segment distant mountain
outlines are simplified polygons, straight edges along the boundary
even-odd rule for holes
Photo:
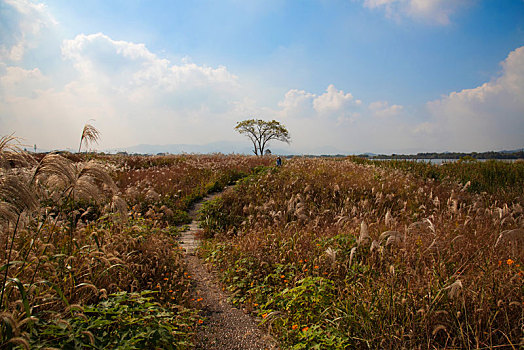
[[[249,142],[218,141],[202,145],[192,144],[167,144],[161,145],[141,144],[117,149],[105,150],[109,153],[124,152],[131,154],[152,154],[165,153],[176,154],[189,153],[187,154],[195,153],[199,154],[216,153],[230,154],[231,153],[253,155],[252,147]],[[345,155],[349,153],[332,146],[325,146],[305,148],[299,153],[291,147],[288,148],[277,143],[274,148],[271,144],[268,148],[273,154],[288,155]]]
[[[124,151],[130,154],[150,154],[167,153],[176,154],[189,153],[187,154],[195,153],[199,154],[216,153],[231,154],[229,153],[244,154],[248,155],[253,154],[252,147],[250,147],[249,143],[238,143],[230,141],[219,141],[202,145],[192,144],[169,144],[159,145],[141,144],[122,148],[107,150],[108,153],[124,152]],[[269,147],[273,154],[280,154],[287,155],[296,153],[288,149],[276,148]]]
[[[522,149],[510,150],[504,150],[498,152],[502,153],[511,153],[524,152],[524,148],[520,148]]]
[[[224,143],[217,142],[204,145],[188,144],[178,144],[156,145],[142,144],[124,148],[129,153],[152,154],[163,153],[171,153],[173,154],[190,153],[248,153],[249,149],[246,147],[238,147],[231,143]]]
[[[304,152],[300,152],[303,154],[314,155],[344,155],[348,153],[332,146],[321,146],[319,147],[313,147],[305,149]]]

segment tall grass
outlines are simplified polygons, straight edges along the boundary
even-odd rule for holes
[[[420,177],[442,181],[452,181],[461,183],[463,185],[468,185],[467,190],[474,193],[480,193],[485,192],[492,195],[497,195],[501,200],[510,201],[517,199],[524,194],[524,162],[519,160],[514,162],[509,162],[494,160],[489,160],[484,162],[473,160],[459,160],[455,162],[446,162],[440,165],[409,160],[372,161],[360,159],[353,157],[351,159],[356,162],[362,162],[382,167],[408,171]]]
[[[121,158],[115,172],[116,182],[124,197],[135,210],[143,215],[153,216],[162,215],[169,219],[169,223],[176,224],[189,223],[187,212],[194,202],[200,199],[208,193],[218,191],[241,178],[249,175],[256,166],[267,165],[273,161],[265,156],[261,158],[241,156],[216,154],[214,155],[196,155],[141,157],[127,157]]]
[[[0,306],[2,313],[0,329],[2,347],[50,344],[60,347],[65,346],[76,331],[69,324],[83,318],[88,327],[82,330],[84,339],[79,339],[80,344],[96,345],[93,333],[105,333],[107,323],[97,324],[90,314],[83,314],[85,307],[114,299],[113,293],[155,290],[155,299],[164,304],[165,311],[174,317],[180,313],[182,325],[192,318],[191,314],[177,311],[187,298],[190,283],[183,275],[183,260],[170,230],[152,230],[153,224],[145,220],[131,220],[122,225],[122,207],[117,215],[110,203],[118,202],[114,182],[97,162],[73,163],[56,154],[49,154],[32,167],[4,169],[0,184],[1,246],[5,247],[0,256],[3,261]],[[187,328],[182,335],[172,338],[173,342],[186,343],[192,331]]]
[[[187,211],[194,201],[211,191],[215,191],[249,173],[252,168],[270,160],[251,157],[214,155],[210,156],[125,157],[90,154],[52,154],[32,156],[22,151],[15,136],[0,138],[0,246],[4,247],[0,252],[0,348],[182,348],[192,347],[192,337],[197,322],[195,310],[189,308],[192,283],[185,270],[184,259],[177,241],[179,228],[174,225],[188,219]]]
[[[86,124],[83,129],[81,136],[78,152],[80,153],[82,145],[82,144],[86,144],[86,148],[90,143],[97,143],[100,138],[100,132],[93,126],[89,124]]]
[[[454,181],[442,181],[389,167],[321,159],[294,159],[285,166],[245,180],[203,209],[204,226],[210,239],[202,252],[203,256],[219,270],[235,301],[254,313],[281,340],[284,348],[465,348],[522,347],[523,295],[523,196],[507,184],[513,200],[507,203],[490,195],[477,193]],[[460,170],[468,166],[460,164]]]

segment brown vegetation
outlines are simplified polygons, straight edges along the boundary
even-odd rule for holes
[[[518,196],[511,202],[502,202],[494,195],[470,193],[463,184],[436,181],[399,170],[355,163],[349,160],[293,159],[285,167],[245,181],[203,210],[209,235],[217,238],[203,250],[207,259],[223,271],[223,278],[238,301],[261,316],[263,320],[280,338],[286,346],[304,347],[437,348],[487,348],[497,346],[522,346],[523,297],[523,257],[524,197]]]
[[[140,344],[146,348],[154,345],[173,348],[189,346],[195,317],[187,308],[191,281],[185,272],[184,262],[177,241],[178,228],[171,226],[176,211],[181,216],[199,196],[237,179],[241,171],[249,172],[254,163],[245,157],[207,156],[155,157],[73,156],[50,154],[33,158],[20,150],[14,137],[0,139],[0,230],[1,288],[0,347],[16,345],[49,346],[84,346],[97,343],[99,347],[112,347],[115,337],[130,338],[130,344]],[[128,312],[128,319],[142,320],[140,327],[122,321],[114,322],[105,310],[111,304],[114,312]],[[148,314],[153,308],[164,315],[166,321],[148,321]],[[145,297],[147,291],[153,291],[152,297],[156,304]],[[131,205],[129,213],[126,199]]]

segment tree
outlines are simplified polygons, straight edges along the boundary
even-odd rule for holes
[[[253,154],[262,156],[267,143],[272,140],[276,140],[290,144],[290,138],[289,131],[279,122],[275,120],[270,121],[266,121],[258,119],[249,119],[237,123],[235,128],[239,133],[247,136],[253,144],[254,147]]]

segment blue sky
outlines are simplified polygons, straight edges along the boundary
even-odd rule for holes
[[[14,132],[29,144],[37,144],[44,148],[74,148],[83,124],[89,120],[103,133],[98,149],[125,147],[140,143],[159,144],[182,143],[202,144],[219,141],[247,142],[232,129],[237,121],[254,116],[264,119],[278,119],[289,128],[293,141],[290,146],[274,144],[276,148],[302,153],[322,153],[327,150],[349,153],[368,152],[479,151],[524,147],[524,0],[447,0],[189,1],[58,1],[0,0],[0,129],[3,135]]]

